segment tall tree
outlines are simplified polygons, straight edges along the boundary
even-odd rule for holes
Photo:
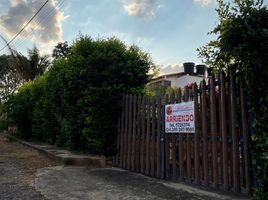
[[[43,74],[50,64],[49,56],[47,55],[41,56],[36,46],[34,46],[33,49],[29,49],[28,52],[28,57],[26,57],[20,53],[16,51],[12,50],[13,61],[12,63],[14,67],[20,75],[23,80],[26,81],[33,80],[38,76],[42,74]]]
[[[232,67],[241,73],[241,79],[245,81],[251,108],[254,113],[254,134],[253,139],[254,149],[252,149],[252,156],[257,162],[257,189],[254,196],[255,199],[265,199],[268,194],[268,109],[268,89],[267,85],[268,73],[268,10],[266,6],[264,6],[262,0],[234,0],[230,3],[226,3],[222,0],[218,0],[218,8],[217,10],[220,22],[211,33],[218,35],[217,39],[208,43],[207,45],[199,49],[199,54],[207,64],[217,69],[224,69]]]
[[[137,94],[142,93],[145,85],[150,79],[148,72],[153,64],[150,55],[140,49],[136,45],[128,46],[116,38],[102,39],[95,40],[88,36],[79,36],[72,46],[71,54],[68,55],[66,59],[58,59],[54,61],[50,69],[44,76],[40,76],[36,81],[24,84],[12,98],[10,98],[7,104],[10,119],[16,123],[19,133],[22,137],[35,139],[57,144],[98,154],[113,155],[115,148],[115,140],[117,133],[117,120],[121,106],[122,94],[131,93]]]
[[[13,94],[17,88],[22,82],[22,81],[16,70],[10,64],[10,60],[14,59],[9,55],[1,55],[0,58],[0,99],[1,101],[5,101],[8,99],[9,95]]]
[[[53,58],[57,59],[66,57],[70,52],[71,50],[71,46],[70,48],[67,41],[64,42],[60,42],[54,47],[52,55]]]

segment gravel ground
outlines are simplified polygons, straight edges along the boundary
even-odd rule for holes
[[[28,199],[33,200],[42,200],[46,199],[31,186],[31,185],[35,177],[35,174],[38,169],[46,167],[55,166],[56,163],[39,154],[37,151],[27,148],[22,145],[15,142],[10,141],[5,138],[0,134],[0,200],[24,200]]]

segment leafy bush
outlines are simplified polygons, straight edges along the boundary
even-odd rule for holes
[[[8,126],[7,125],[7,121],[5,119],[1,118],[0,119],[0,131],[6,130]]]
[[[207,45],[199,49],[200,56],[204,57],[207,63],[216,68],[225,68],[229,66],[235,67],[240,73],[248,94],[249,106],[254,115],[254,135],[252,136],[251,157],[256,163],[257,187],[253,196],[254,199],[267,199],[268,191],[268,118],[268,89],[267,85],[268,71],[268,7],[264,6],[262,0],[236,0],[231,3],[218,0],[219,6],[217,10],[220,22],[212,32],[218,35],[217,39],[208,43]]]
[[[150,57],[147,53],[142,52],[138,47],[134,46],[127,47],[125,44],[114,38],[94,40],[87,36],[80,36],[71,47],[71,52],[64,58],[55,60],[49,71],[44,75],[33,82],[30,82],[22,86],[16,94],[8,101],[7,106],[10,119],[17,125],[20,137],[29,138],[75,149],[86,151],[97,154],[111,155],[114,151],[118,115],[120,110],[120,104],[122,93],[141,93],[145,85],[149,80],[148,72],[152,64]]]

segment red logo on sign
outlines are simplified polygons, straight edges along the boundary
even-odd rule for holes
[[[172,115],[172,106],[168,106],[166,110],[167,115]]]

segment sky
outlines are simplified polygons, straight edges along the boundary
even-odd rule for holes
[[[41,53],[47,53],[51,54],[53,47],[59,42],[66,41],[70,44],[77,38],[79,34],[86,34],[94,38],[103,38],[115,36],[129,45],[136,44],[142,49],[150,54],[154,62],[160,69],[161,73],[170,73],[180,71],[183,62],[193,62],[200,64],[201,60],[198,56],[196,49],[202,46],[215,37],[207,34],[210,31],[217,25],[218,21],[217,15],[215,10],[216,6],[216,0],[49,0],[45,6],[26,28],[10,45],[19,52],[26,52],[27,48],[31,48],[34,44],[40,49]],[[0,0],[0,33],[8,42],[12,39],[44,3],[47,0]],[[0,49],[5,46],[4,40],[0,40]],[[7,52],[6,47],[0,54]]]

